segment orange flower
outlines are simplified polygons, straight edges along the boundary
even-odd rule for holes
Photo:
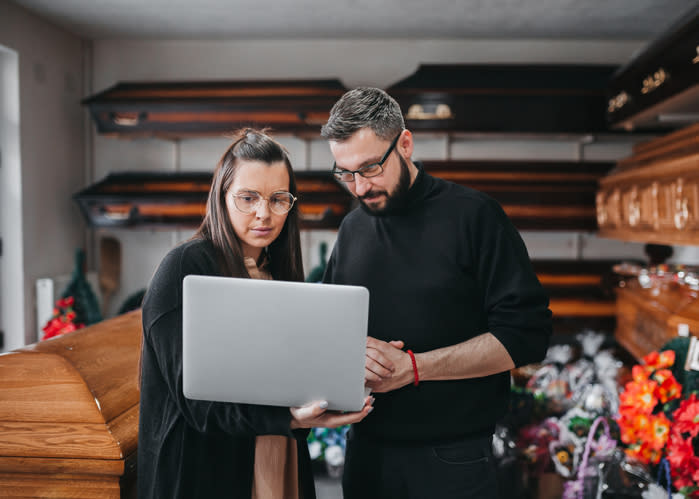
[[[636,428],[633,423],[633,414],[626,415],[622,414],[622,416],[616,420],[617,424],[619,425],[620,431],[620,440],[626,444],[630,444],[634,443],[639,439],[637,433]]]
[[[644,382],[630,382],[626,384],[625,389],[620,396],[620,403],[624,410],[636,410],[650,415],[658,402],[655,392],[657,385],[656,381],[649,380]]]
[[[656,351],[650,353],[643,357],[643,361],[646,367],[652,370],[657,370],[674,366],[675,358],[675,352],[671,350],[667,350],[660,353]]]
[[[630,457],[638,460],[646,464],[651,464],[649,463],[657,464],[660,460],[662,456],[662,452],[651,447],[648,442],[640,442],[630,445],[624,452]]]
[[[662,452],[668,440],[670,429],[670,421],[662,412],[657,415],[651,416],[650,423],[650,430],[649,434],[650,438],[649,443],[652,449]]]
[[[632,366],[632,377],[634,382],[641,383],[647,381],[649,377],[652,372],[652,370],[642,365],[637,365]]]
[[[663,404],[671,400],[681,397],[682,391],[682,386],[677,381],[671,371],[667,369],[663,369],[656,372],[653,377],[659,385],[656,391],[656,395],[660,401]]]

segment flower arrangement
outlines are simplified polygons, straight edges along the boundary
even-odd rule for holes
[[[657,466],[664,457],[670,462],[672,485],[685,496],[699,498],[699,457],[696,452],[699,447],[699,405],[694,386],[684,386],[677,378],[683,371],[682,366],[676,365],[676,350],[669,349],[661,352],[652,352],[644,357],[642,363],[632,367],[632,380],[626,384],[620,396],[619,414],[615,419],[619,426],[621,440],[625,445],[625,452],[627,456],[649,466]]]
[[[85,327],[84,323],[76,322],[77,314],[74,309],[75,301],[71,295],[58,300],[55,305],[52,318],[44,325],[42,329],[44,333],[42,340],[44,340],[64,334]]]
[[[344,459],[346,444],[345,438],[350,425],[347,425],[336,428],[312,428],[307,439],[309,449],[309,453],[312,460],[325,461],[328,473],[332,476],[341,473],[341,468],[344,463]]]

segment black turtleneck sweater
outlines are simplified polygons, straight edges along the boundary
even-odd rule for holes
[[[485,194],[427,175],[418,162],[418,176],[409,191],[407,202],[398,212],[385,216],[373,216],[357,208],[343,220],[324,278],[324,282],[365,286],[370,290],[369,335],[384,341],[403,340],[407,348],[419,353],[457,344],[489,331],[504,345],[517,367],[538,361],[544,357],[551,333],[551,313],[548,308],[548,299],[534,272],[522,239],[497,202]],[[389,393],[375,395],[374,411],[353,429],[355,435],[390,441],[431,441],[492,433],[495,424],[506,412],[510,388],[509,372],[485,377],[462,380],[421,382],[417,387],[411,384]]]

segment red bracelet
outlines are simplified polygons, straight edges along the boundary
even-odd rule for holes
[[[411,349],[406,352],[410,355],[412,363],[414,374],[414,381],[413,383],[416,387],[419,383],[419,376],[416,361],[414,354]]]

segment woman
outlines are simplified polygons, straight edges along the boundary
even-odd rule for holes
[[[188,400],[182,394],[182,279],[191,274],[302,281],[303,277],[296,199],[296,187],[290,162],[283,147],[262,132],[246,129],[236,139],[223,156],[215,170],[208,198],[205,218],[194,237],[171,251],[162,261],[151,282],[143,303],[143,335],[138,456],[138,489],[140,498],[314,498],[315,494],[304,428],[317,426],[332,427],[359,421],[371,411],[370,397],[361,412],[345,414],[325,412],[326,402],[317,402],[301,408],[288,408]]]

